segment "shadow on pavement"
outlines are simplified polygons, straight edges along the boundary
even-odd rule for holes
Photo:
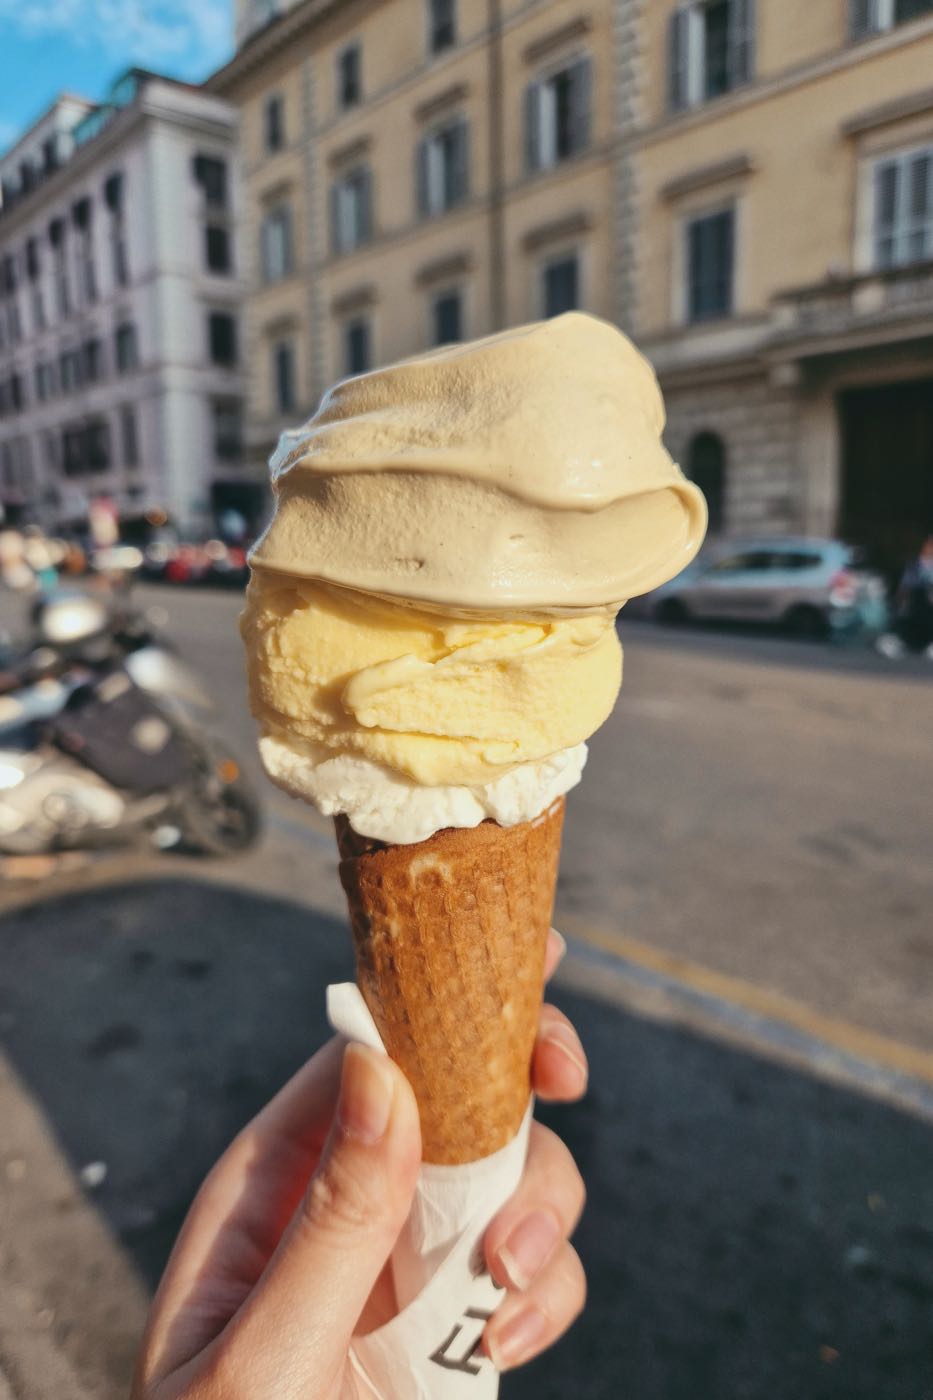
[[[589,1206],[577,1240],[590,1275],[591,1295],[585,1318],[549,1357],[503,1384],[504,1398],[633,1397],[643,1400],[923,1400],[933,1365],[933,1127],[882,1104],[721,1045],[558,990],[556,998],[581,1027],[593,1063],[591,1092],[583,1106],[543,1114],[569,1142],[588,1182]],[[352,971],[345,928],[298,905],[187,879],[131,884],[32,905],[0,922],[0,1019],[7,1053],[43,1109],[76,1167],[104,1161],[108,1175],[94,1198],[150,1282],[154,1285],[190,1198],[223,1145],[325,1036],[323,988]]]

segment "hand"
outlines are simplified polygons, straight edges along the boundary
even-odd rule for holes
[[[275,1395],[276,1400],[353,1400],[360,1395],[347,1363],[352,1338],[390,1320],[395,1310],[387,1261],[407,1217],[421,1164],[417,1106],[407,1080],[390,1060],[364,1047],[335,1039],[326,1044],[240,1134],[209,1174],[189,1212],[153,1304],[137,1365],[133,1400],[242,1400]],[[583,1307],[585,1284],[582,1266],[569,1241],[585,1199],[582,1180],[566,1147],[551,1131],[534,1123],[522,1183],[486,1232],[485,1251],[492,1277],[509,1291],[483,1335],[485,1349],[501,1370],[524,1363],[556,1341]],[[533,1061],[533,1085],[543,1099],[570,1101],[583,1095],[588,1072],[584,1053],[571,1023],[554,1007],[544,1006]],[[553,933],[548,947],[548,977],[562,956],[563,941]]]

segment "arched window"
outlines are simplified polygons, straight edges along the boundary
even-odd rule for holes
[[[703,493],[707,501],[709,512],[709,530],[712,535],[723,529],[726,486],[726,455],[724,443],[718,435],[712,432],[704,431],[694,437],[689,448],[687,474]]]

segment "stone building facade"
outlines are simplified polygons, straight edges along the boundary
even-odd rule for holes
[[[242,46],[232,61],[209,81],[209,88],[241,109],[241,151],[248,205],[247,250],[254,285],[249,300],[251,450],[261,459],[283,427],[312,412],[326,386],[344,376],[447,340],[473,337],[576,305],[614,320],[624,320],[612,238],[617,189],[627,170],[615,148],[618,48],[632,45],[637,16],[633,0],[617,9],[606,0],[357,0],[302,0],[250,31],[247,4],[241,13]]]
[[[206,531],[225,510],[259,515],[265,492],[260,471],[251,483],[242,445],[243,366],[240,321],[244,271],[239,247],[240,189],[235,158],[236,114],[230,105],[202,90],[134,69],[119,79],[103,104],[61,98],[0,161],[0,496],[7,519],[35,519],[50,529],[82,525],[95,501],[105,499],[126,523],[165,513],[182,529]]]
[[[839,534],[865,546],[893,574],[933,523],[933,0],[873,0],[869,3],[815,4],[802,0],[666,0],[641,7],[643,112],[636,144],[638,238],[631,325],[659,372],[668,404],[670,447],[710,496],[714,528],[725,534],[774,533]]]

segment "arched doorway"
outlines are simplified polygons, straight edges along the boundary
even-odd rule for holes
[[[687,474],[703,493],[707,501],[709,513],[709,532],[714,535],[723,529],[726,485],[726,455],[724,442],[716,433],[705,431],[696,435],[691,442],[688,453]]]

